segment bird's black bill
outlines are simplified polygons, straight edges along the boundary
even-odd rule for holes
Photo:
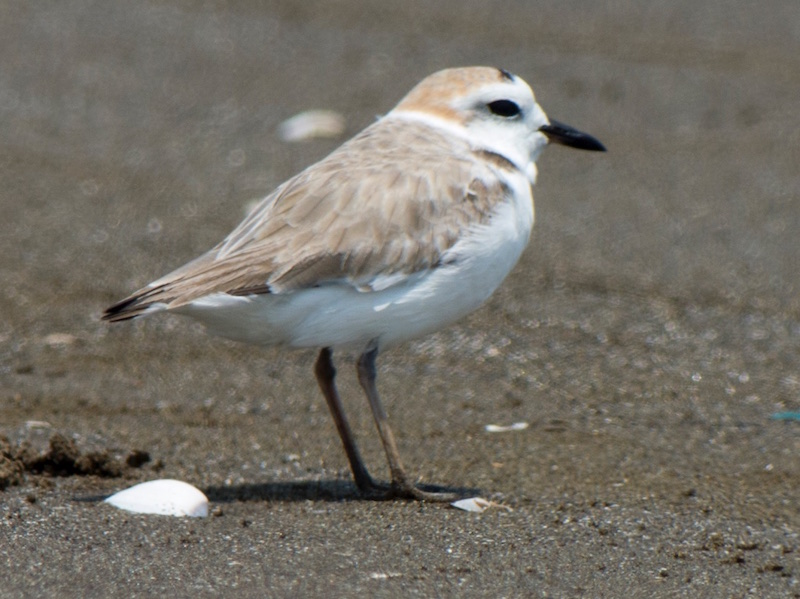
[[[589,151],[606,151],[605,146],[598,140],[592,136],[567,125],[551,119],[550,124],[541,126],[539,130],[547,137],[550,142],[561,144],[566,146]]]

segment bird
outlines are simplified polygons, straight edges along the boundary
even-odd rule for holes
[[[536,160],[549,142],[587,151],[607,150],[595,137],[547,117],[524,79],[498,67],[475,66],[444,69],[424,78],[404,96],[396,106],[318,162],[287,180],[264,198],[224,240],[205,253],[106,309],[101,318],[114,323],[166,311],[197,319],[211,334],[255,345],[319,349],[313,372],[339,434],[359,494],[364,498],[450,501],[459,494],[420,486],[404,467],[391,426],[377,388],[376,357],[387,349],[448,326],[481,306],[512,270],[529,241],[534,221],[533,187],[537,177]],[[335,384],[334,350],[357,352],[356,370],[383,446],[391,478],[387,484],[372,478],[361,456]]]

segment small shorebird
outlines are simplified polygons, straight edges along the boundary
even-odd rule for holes
[[[584,150],[606,150],[594,137],[547,118],[524,80],[500,68],[470,67],[442,70],[422,80],[391,111],[322,160],[288,180],[261,201],[232,233],[213,249],[108,308],[102,318],[116,322],[165,310],[186,315],[204,323],[211,333],[251,344],[320,349],[314,373],[337,426],[358,489],[367,497],[451,500],[453,494],[419,489],[404,468],[376,386],[376,361],[379,351],[447,326],[482,305],[515,265],[528,242],[534,219],[532,188],[537,175],[535,161],[549,141]],[[368,399],[389,464],[392,483],[383,486],[372,479],[361,459],[335,385],[332,349],[349,348],[361,352],[357,362],[358,379]]]

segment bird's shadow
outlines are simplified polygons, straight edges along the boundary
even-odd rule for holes
[[[326,479],[322,480],[281,482],[206,487],[204,491],[210,502],[225,503],[244,501],[271,501],[276,502],[319,501],[336,502],[398,500],[396,498],[377,496],[373,497],[362,494],[353,482],[337,479]],[[469,488],[434,485],[417,485],[423,491],[451,493],[466,497],[476,494],[477,490]]]

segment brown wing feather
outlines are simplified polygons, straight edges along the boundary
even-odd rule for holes
[[[508,197],[508,190],[498,173],[504,165],[488,164],[478,149],[472,152],[466,142],[446,135],[427,125],[400,120],[385,120],[371,126],[324,159],[283,184],[269,196],[217,247],[105,311],[104,319],[120,320],[137,316],[154,302],[177,308],[209,293],[224,292],[238,295],[254,293],[281,293],[331,282],[346,282],[360,289],[369,289],[370,282],[380,275],[409,274],[438,266],[443,253],[453,245],[466,227],[487,221],[496,205]]]

